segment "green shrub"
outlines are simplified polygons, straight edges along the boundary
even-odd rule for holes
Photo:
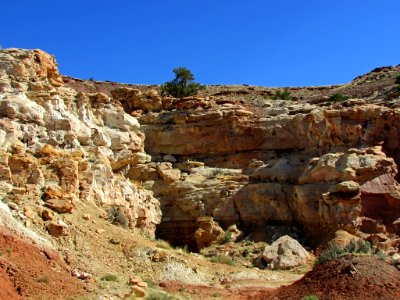
[[[322,252],[316,261],[316,265],[321,264],[325,262],[339,258],[344,255],[348,253],[344,248],[341,248],[335,245],[336,246],[329,246],[326,250]]]
[[[283,90],[277,90],[273,96],[272,95],[272,100],[291,100],[292,98],[291,92],[286,88],[282,91]]]
[[[112,224],[124,227],[124,228],[128,227],[129,223],[128,219],[127,218],[124,213],[123,213],[119,207],[113,206],[108,212],[108,219]]]
[[[345,95],[340,93],[336,93],[332,95],[331,95],[329,99],[330,101],[335,102],[342,102],[347,100],[350,99],[350,96]]]
[[[336,259],[348,254],[376,255],[380,259],[385,259],[385,255],[383,251],[376,247],[372,247],[372,245],[367,241],[361,239],[356,241],[352,240],[348,245],[342,248],[335,245],[328,245],[327,249],[321,253],[315,263],[317,265],[325,262],[331,260]]]
[[[163,95],[170,95],[174,97],[178,98],[195,95],[202,89],[205,87],[200,84],[194,82],[194,77],[191,71],[184,67],[179,67],[172,70],[175,74],[175,78],[172,81],[166,82],[161,86],[161,91]]]
[[[307,295],[309,296],[305,296],[301,299],[304,300],[319,300],[319,297],[314,295]]]
[[[230,258],[224,255],[215,255],[210,258],[211,263],[212,262],[224,264],[232,266],[235,265],[235,262]]]
[[[397,84],[400,84],[400,75],[398,75],[395,80],[396,85]]]
[[[38,282],[41,283],[49,283],[50,281],[48,277],[44,275],[40,277],[39,276]]]
[[[231,241],[232,241],[233,237],[232,232],[228,231],[226,231],[225,234],[224,238],[223,243],[227,243]]]
[[[106,281],[117,282],[119,281],[117,276],[112,274],[107,274],[105,275],[100,278],[102,281]]]
[[[148,294],[145,298],[147,300],[176,300],[179,298],[174,297],[174,296],[158,290],[150,290]]]
[[[189,247],[186,243],[182,248],[183,252],[187,254],[191,253],[190,252]]]
[[[172,248],[168,241],[163,240],[161,239],[157,239],[156,243],[156,247],[164,249],[172,249]]]

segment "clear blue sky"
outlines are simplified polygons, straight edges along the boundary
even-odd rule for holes
[[[0,43],[1,47],[40,48],[56,56],[61,73],[75,77],[133,83],[159,84],[173,78],[173,67],[184,66],[192,70],[198,82],[205,84],[245,84],[269,86],[296,86],[344,83],[379,66],[400,64],[400,0],[394,0],[274,0],[226,0],[178,1],[92,0],[0,0]]]

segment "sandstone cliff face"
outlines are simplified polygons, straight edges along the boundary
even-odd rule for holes
[[[0,196],[18,206],[20,211],[28,208],[40,211],[50,209],[57,214],[53,222],[62,221],[63,214],[74,213],[77,203],[93,202],[103,207],[120,206],[128,217],[130,225],[153,235],[157,224],[157,235],[178,244],[188,244],[195,248],[211,242],[211,235],[221,239],[220,231],[213,235],[199,225],[210,217],[224,228],[234,224],[256,240],[275,235],[269,231],[271,226],[302,227],[308,236],[315,239],[341,228],[351,231],[363,230],[368,233],[383,231],[399,233],[400,197],[396,176],[399,160],[400,116],[395,93],[390,90],[390,103],[382,101],[379,91],[373,102],[368,99],[354,99],[341,103],[329,103],[324,95],[317,99],[296,101],[266,100],[261,93],[255,101],[247,102],[225,93],[178,99],[160,96],[155,89],[142,90],[125,86],[108,85],[106,93],[84,91],[84,84],[79,84],[79,90],[64,85],[53,57],[39,50],[30,51],[10,49],[0,51]],[[328,88],[315,88],[302,93],[325,93]],[[360,79],[354,83],[358,91],[362,83]],[[204,231],[196,240],[195,233]]]
[[[84,203],[90,201],[103,207],[118,206],[123,208],[129,220],[130,226],[139,228],[154,236],[155,225],[160,221],[159,203],[150,192],[137,187],[119,171],[127,166],[150,161],[150,157],[144,152],[143,135],[139,130],[140,126],[137,119],[125,113],[120,104],[112,101],[107,95],[99,93],[79,93],[70,88],[64,87],[54,58],[41,50],[30,51],[15,49],[9,49],[0,51],[0,149],[1,153],[0,170],[0,197],[6,201],[18,205],[20,210],[28,207],[39,212],[46,208],[50,208],[57,213],[56,219],[62,220],[64,213],[73,213],[77,202]]]
[[[145,114],[139,119],[146,136],[146,151],[161,162],[166,155],[172,155],[176,161],[175,167],[182,169],[180,162],[195,160],[203,162],[205,166],[189,170],[185,176],[174,182],[156,181],[154,187],[155,195],[160,199],[163,212],[163,221],[159,228],[160,236],[168,238],[179,228],[185,228],[182,233],[186,240],[190,238],[195,230],[195,222],[198,217],[211,216],[222,225],[238,224],[250,232],[266,231],[266,224],[302,225],[310,237],[320,237],[339,228],[355,231],[362,227],[364,217],[376,219],[388,228],[394,228],[393,222],[400,217],[398,207],[399,199],[398,194],[399,186],[394,179],[397,173],[399,131],[398,126],[400,110],[355,99],[325,107],[304,103],[265,100],[264,108],[216,97],[198,99],[189,98],[173,101],[170,110]],[[381,213],[373,213],[374,207],[380,207]]]

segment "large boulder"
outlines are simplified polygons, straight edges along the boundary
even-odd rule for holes
[[[275,270],[280,269],[288,269],[307,263],[311,258],[307,251],[301,246],[299,242],[289,236],[285,235],[286,236],[281,237],[270,245],[265,248],[262,257],[267,264],[267,268]]]
[[[221,242],[224,238],[225,234],[223,229],[219,225],[219,224],[209,217],[203,217],[198,219],[198,229],[195,231],[194,236],[197,242],[198,250],[209,246],[213,243]]]

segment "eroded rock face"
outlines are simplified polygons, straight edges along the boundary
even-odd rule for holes
[[[22,206],[35,202],[35,208],[40,212],[46,207],[56,213],[51,222],[47,226],[50,233],[56,236],[65,234],[57,220],[63,214],[74,213],[77,203],[90,201],[104,207],[115,205],[123,207],[127,213],[131,228],[137,227],[154,236],[155,226],[159,223],[161,214],[158,201],[153,197],[151,192],[139,189],[118,170],[149,162],[150,158],[144,151],[144,137],[137,119],[126,113],[120,105],[104,93],[79,93],[70,88],[64,87],[54,57],[40,50],[7,49],[0,51],[0,147],[1,154],[0,167],[0,195]]]
[[[159,237],[181,244],[198,245],[193,235],[199,228],[198,218],[211,217],[224,229],[235,224],[246,234],[261,233],[267,225],[288,226],[300,225],[310,237],[317,238],[340,229],[354,231],[367,228],[370,232],[380,228],[399,234],[400,189],[396,179],[400,153],[398,149],[400,137],[400,111],[361,99],[350,100],[345,103],[322,106],[313,103],[261,99],[258,106],[218,95],[177,99],[160,96],[156,90],[143,91],[126,87],[111,90],[112,97],[100,92],[86,93],[64,86],[53,57],[39,50],[30,51],[14,49],[0,50],[0,195],[22,207],[34,199],[38,211],[47,208],[55,212],[54,223],[60,215],[73,213],[80,202],[90,201],[102,206],[121,206],[126,213],[131,227],[138,227],[152,235],[163,214],[161,225],[156,229]]]
[[[146,135],[145,150],[161,160],[166,154],[174,157],[173,167],[178,168],[187,160],[195,159],[205,164],[203,171],[210,167],[225,168],[243,179],[235,182],[234,188],[229,189],[231,182],[220,177],[207,177],[208,184],[196,185],[192,181],[202,180],[192,171],[171,184],[161,184],[156,180],[154,190],[161,203],[164,219],[158,230],[165,239],[180,226],[186,230],[181,233],[186,238],[195,231],[195,221],[198,216],[211,216],[225,228],[234,222],[253,232],[265,230],[265,224],[280,224],[285,225],[302,224],[308,236],[315,239],[342,228],[352,231],[360,229],[360,218],[366,215],[376,219],[381,217],[365,207],[380,207],[380,212],[385,210],[378,205],[389,207],[382,216],[391,223],[398,217],[399,187],[396,181],[387,181],[390,188],[382,189],[377,181],[383,176],[396,177],[399,158],[396,142],[399,138],[397,123],[400,117],[400,111],[362,101],[350,101],[345,105],[336,104],[325,108],[310,104],[303,107],[297,103],[272,102],[262,109],[234,102],[221,102],[215,97],[198,99],[197,106],[187,99],[172,102],[170,110],[144,115],[139,119]],[[213,206],[208,205],[214,197],[204,192],[206,185],[212,185],[213,195],[220,195]],[[228,189],[229,197],[223,196]],[[390,211],[396,212],[388,217]]]

